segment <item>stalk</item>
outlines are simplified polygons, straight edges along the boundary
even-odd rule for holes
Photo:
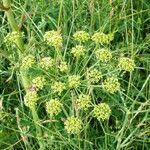
[[[42,131],[39,125],[39,118],[35,107],[36,106],[32,107],[31,112],[32,110],[32,115],[33,119],[36,129],[36,134],[37,138],[40,148],[39,150],[44,150],[45,149],[44,146],[44,142],[42,140]]]
[[[12,31],[14,31],[20,33],[19,29],[17,24],[12,10],[11,9],[11,1],[9,0],[3,0],[3,3],[4,7],[8,8],[7,12],[6,10],[5,12],[7,16],[8,22],[10,24]],[[39,123],[39,119],[36,109],[35,105],[31,110],[32,111],[32,115],[36,130],[36,135],[39,143],[40,149],[40,150],[44,150],[45,149],[44,146],[44,142],[40,139],[42,139],[42,131],[38,123]],[[30,84],[28,83],[30,83],[27,73],[21,69],[20,70],[20,75],[23,87],[24,87],[26,94],[29,90]],[[24,43],[21,36],[19,37],[18,37],[16,45],[17,45],[18,50],[17,50],[19,58],[19,60],[21,60],[23,56],[22,57],[22,53],[25,51],[24,47]]]

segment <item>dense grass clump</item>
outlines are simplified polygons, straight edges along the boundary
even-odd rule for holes
[[[108,0],[60,0],[56,1],[50,0],[46,1],[42,0],[37,1],[21,0],[3,0],[0,4],[0,32],[0,100],[0,149],[9,150],[17,150],[21,149],[26,150],[94,150],[150,150],[150,46],[150,4],[149,0],[130,1],[120,0],[116,1]]]

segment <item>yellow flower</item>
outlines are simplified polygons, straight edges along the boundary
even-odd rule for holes
[[[38,89],[36,90],[41,90],[44,86],[46,82],[45,78],[41,76],[39,76],[37,77],[32,80],[32,84]]]
[[[51,87],[51,89],[52,89],[54,93],[58,93],[60,95],[63,91],[64,90],[66,89],[65,84],[59,81],[58,83],[57,81],[55,82],[54,83]]]
[[[97,44],[101,44],[101,45],[105,44],[109,44],[114,38],[114,34],[112,33],[108,34],[100,33],[102,32],[98,32],[96,33],[92,36],[92,40]]]
[[[74,57],[78,58],[85,55],[85,51],[86,51],[84,47],[81,45],[77,45],[77,46],[72,48],[71,53],[72,53]]]
[[[66,118],[68,119],[64,122],[65,128],[69,134],[79,134],[81,132],[82,126],[82,122],[79,118],[72,116],[68,118]]]
[[[24,97],[24,102],[27,107],[31,108],[37,105],[37,102],[39,99],[37,94],[36,91],[29,91],[29,93],[28,91]]]
[[[47,102],[46,103],[46,111],[49,115],[50,113],[50,116],[54,116],[55,114],[55,116],[59,114],[62,110],[62,108],[63,104],[57,99],[51,99]]]
[[[44,41],[46,41],[48,45],[55,47],[57,49],[61,48],[62,46],[62,37],[58,31],[57,31],[51,30],[53,31],[49,31],[45,32],[44,37]]]
[[[71,88],[77,88],[80,84],[80,76],[76,75],[72,75],[68,77],[68,84],[69,88],[73,89]]]
[[[26,69],[24,70],[31,68],[35,63],[35,57],[32,55],[28,55],[26,56],[22,59],[21,68],[22,69]]]
[[[58,67],[61,72],[67,72],[69,68],[68,67],[67,62],[63,61],[61,61],[59,66]]]
[[[23,37],[23,33],[18,32],[14,31],[12,33],[8,33],[6,37],[5,38],[4,42],[8,44],[14,44],[12,43],[16,44],[18,39],[21,37]]]
[[[77,100],[76,99],[77,104],[80,109],[87,110],[91,105],[91,97],[88,95],[81,94],[81,96],[80,94]]]
[[[93,110],[93,114],[95,118],[96,117],[100,122],[100,120],[105,121],[103,120],[108,120],[111,114],[111,110],[108,104],[104,103],[99,103],[101,104],[96,105]]]
[[[108,77],[104,82],[104,86],[105,90],[113,94],[114,93],[118,91],[119,89],[120,91],[120,83],[119,83],[117,78],[113,76],[112,77]]]
[[[90,81],[92,83],[98,83],[98,82],[102,77],[102,72],[94,68],[94,69],[88,71],[87,73],[87,77],[88,81]]]
[[[126,57],[122,57],[121,59],[120,57],[119,63],[119,67],[122,71],[123,70],[131,72],[134,70],[135,66],[134,60],[131,59]]]
[[[53,59],[50,57],[45,57],[41,59],[39,64],[42,69],[48,70],[53,67],[53,63],[54,63]]]
[[[109,49],[105,49],[104,48],[100,49],[95,52],[97,59],[103,62],[107,62],[110,61],[111,57],[112,59],[112,53]]]
[[[78,31],[74,33],[73,36],[75,40],[81,42],[85,42],[89,40],[90,38],[90,36],[87,32],[83,31]]]

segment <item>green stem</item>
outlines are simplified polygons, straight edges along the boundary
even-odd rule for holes
[[[36,129],[36,134],[38,142],[40,146],[40,149],[38,150],[44,150],[44,142],[42,140],[42,131],[39,125],[39,119],[35,106],[31,108],[33,119]]]
[[[58,29],[60,26],[61,17],[63,5],[63,0],[60,1],[60,6],[58,19]]]

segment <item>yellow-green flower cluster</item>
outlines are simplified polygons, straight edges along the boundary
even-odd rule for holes
[[[87,71],[87,78],[89,82],[94,83],[98,83],[98,82],[102,77],[102,72],[94,68],[94,69]]]
[[[97,44],[101,44],[101,45],[105,44],[109,44],[114,38],[114,34],[112,33],[108,34],[100,33],[102,32],[98,32],[96,33],[92,36],[92,40]]]
[[[84,46],[80,45],[76,45],[78,46],[73,47],[71,51],[71,52],[75,58],[78,58],[85,55],[86,48],[85,50]]]
[[[21,69],[25,69],[26,70],[32,67],[35,63],[35,57],[32,55],[29,55],[25,56],[22,60],[21,65]]]
[[[44,41],[46,41],[48,45],[55,47],[57,49],[61,48],[62,46],[62,38],[61,34],[57,31],[51,30],[53,31],[49,31],[45,32],[44,37]]]
[[[75,88],[77,88],[80,84],[80,76],[78,75],[72,75],[68,77],[68,85],[70,89]]]
[[[54,93],[58,93],[60,95],[63,91],[64,90],[66,89],[65,84],[59,81],[60,82],[55,81],[51,87],[51,88]]]
[[[36,91],[29,91],[29,93],[28,91],[24,97],[24,102],[27,107],[31,108],[37,105],[37,102],[39,99],[37,94]]]
[[[64,122],[65,128],[69,134],[79,134],[81,132],[82,126],[82,121],[77,117],[72,116],[68,118],[66,118],[68,119]]]
[[[119,89],[120,91],[120,84],[117,78],[113,76],[112,77],[108,77],[104,82],[104,87],[106,91],[111,93],[112,94],[118,91]]]
[[[95,118],[96,117],[100,122],[100,120],[105,121],[103,120],[108,120],[111,114],[111,110],[108,104],[104,103],[99,103],[101,104],[96,105],[93,110],[93,114]]]
[[[67,72],[69,68],[68,67],[67,62],[63,61],[61,61],[58,67],[61,72]]]
[[[23,33],[19,33],[19,32],[14,31],[12,32],[7,34],[7,36],[5,38],[4,42],[8,43],[6,44],[11,44],[15,43],[16,44],[18,39],[23,36]]]
[[[121,59],[120,57],[119,63],[119,67],[122,71],[123,70],[131,72],[134,70],[135,66],[134,60],[131,59],[126,57],[122,57]]]
[[[41,59],[39,65],[42,69],[48,70],[53,67],[54,61],[51,57],[45,57]]]
[[[32,80],[32,83],[35,88],[36,87],[37,90],[41,90],[44,86],[46,82],[45,78],[43,76],[39,76],[35,78]]]
[[[63,104],[57,99],[51,99],[47,102],[46,103],[46,111],[49,115],[50,113],[50,116],[55,116],[59,114],[62,110],[62,108]]]
[[[89,33],[88,33],[84,31],[77,31],[77,32],[73,34],[74,39],[77,41],[81,42],[85,42],[89,40],[90,38],[90,37]]]
[[[88,95],[82,94],[80,95],[79,95],[78,99],[76,100],[77,106],[78,104],[79,109],[87,110],[91,105],[91,97]]]
[[[112,59],[112,53],[109,49],[105,49],[104,48],[100,49],[95,52],[97,59],[103,62],[107,62],[110,61],[111,57]]]

